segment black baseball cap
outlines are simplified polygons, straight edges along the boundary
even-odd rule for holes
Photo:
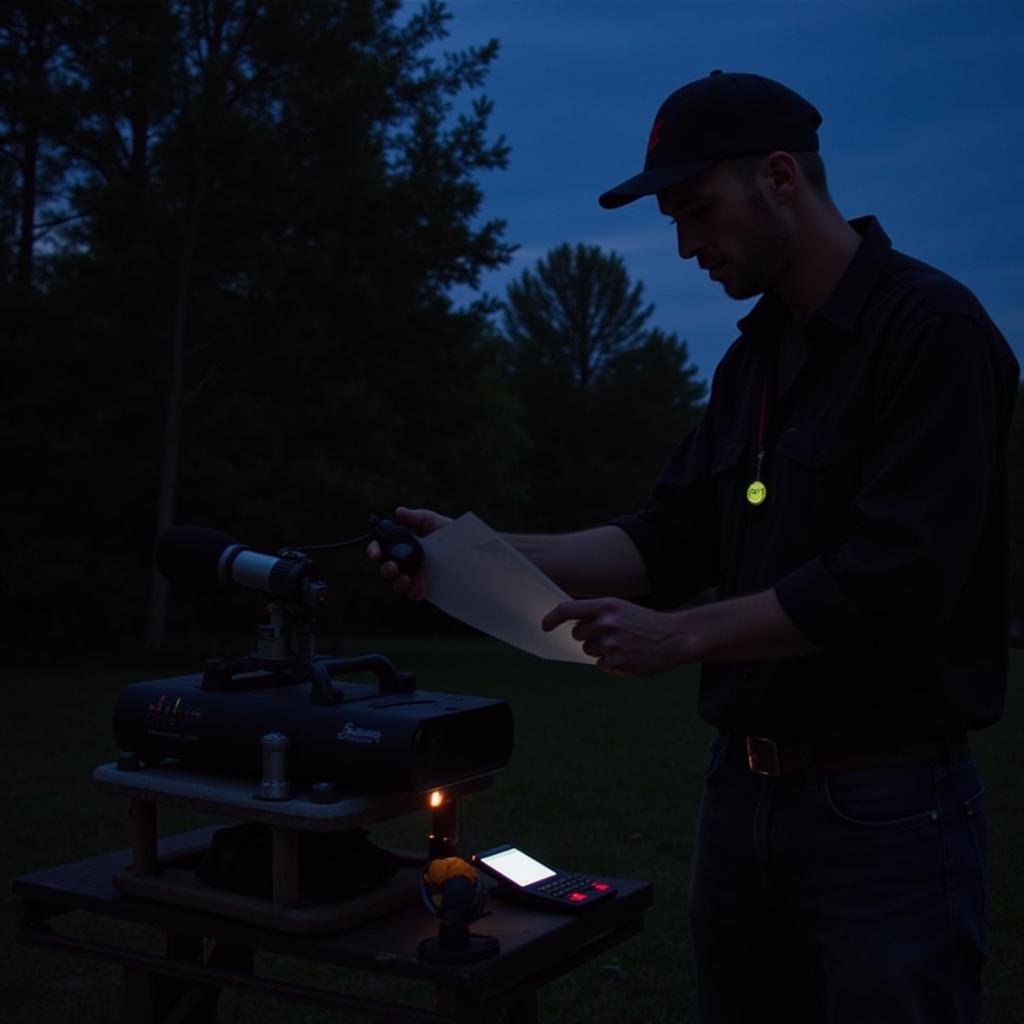
[[[778,151],[819,151],[817,130],[823,119],[815,107],[795,92],[780,83],[758,75],[714,70],[706,77],[690,83],[671,93],[658,110],[649,136],[644,171],[603,193],[598,200],[603,208],[619,207],[687,180],[723,160]]]

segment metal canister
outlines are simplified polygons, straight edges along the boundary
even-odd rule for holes
[[[292,795],[288,774],[288,753],[289,741],[288,736],[278,732],[273,732],[261,736],[262,762],[262,778],[259,795],[264,800],[289,800]]]

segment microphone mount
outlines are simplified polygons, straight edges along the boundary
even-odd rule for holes
[[[275,558],[257,553],[231,537],[197,527],[185,533],[203,546],[201,566],[205,569],[210,551],[227,542],[216,558],[216,575],[222,588],[236,584],[268,594],[272,599],[267,608],[271,622],[258,626],[257,649],[238,659],[208,659],[202,675],[201,689],[219,692],[235,692],[311,683],[310,702],[316,705],[332,705],[341,701],[343,695],[332,686],[332,675],[368,671],[376,676],[380,694],[404,694],[416,692],[415,676],[398,670],[387,659],[375,654],[347,658],[315,655],[316,626],[321,615],[333,607],[331,589],[307,552],[347,547],[376,538],[385,557],[398,563],[402,572],[414,572],[422,563],[423,551],[416,537],[406,527],[371,515],[372,528],[366,535],[335,543],[281,549]],[[165,548],[162,566],[158,551],[157,566],[167,578],[175,579],[174,543]],[[189,571],[188,580],[195,582],[195,571]],[[176,543],[182,544],[180,532]]]

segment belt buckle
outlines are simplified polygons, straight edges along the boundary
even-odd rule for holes
[[[781,774],[781,769],[777,744],[774,740],[768,738],[747,736],[746,741],[747,758],[750,771],[754,773],[769,776],[776,776]]]

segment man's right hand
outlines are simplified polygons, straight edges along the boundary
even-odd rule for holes
[[[412,531],[418,537],[424,537],[452,522],[452,518],[424,509],[410,509],[399,506],[395,511],[395,520]],[[406,593],[411,600],[420,600],[426,596],[427,581],[422,568],[411,576],[400,573],[396,562],[388,561],[381,564],[380,571],[383,577],[392,581],[395,592]],[[371,541],[367,549],[368,556],[375,561],[379,561],[381,557],[381,546],[375,541]]]

